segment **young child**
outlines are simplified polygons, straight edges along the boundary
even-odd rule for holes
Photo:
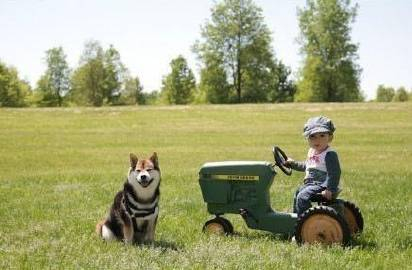
[[[333,194],[337,192],[340,178],[341,171],[337,153],[329,146],[333,139],[333,135],[335,128],[331,120],[322,116],[317,116],[309,119],[304,126],[303,134],[308,141],[309,147],[306,161],[299,162],[289,158],[284,164],[295,170],[306,172],[304,179],[304,184],[297,189],[294,199],[293,212],[300,215],[311,207],[311,197],[319,192],[328,200],[332,199]]]

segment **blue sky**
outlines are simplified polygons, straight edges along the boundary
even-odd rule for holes
[[[191,50],[192,45],[200,36],[200,28],[210,16],[210,9],[215,1],[201,0],[192,1],[188,0],[62,0],[0,0],[0,60],[17,68],[21,77],[28,80],[33,86],[45,70],[45,50],[62,45],[71,68],[76,68],[85,42],[92,39],[100,41],[105,49],[111,44],[120,52],[123,63],[129,68],[131,75],[139,77],[146,92],[160,88],[162,77],[170,72],[169,62],[180,54],[184,56],[195,73],[198,74],[199,64]],[[358,63],[362,68],[361,87],[368,99],[374,98],[377,86],[381,84],[396,87],[403,86],[412,89],[412,0],[358,0],[360,6],[356,21],[352,26],[352,42],[359,44]],[[301,58],[296,40],[299,32],[296,13],[297,7],[304,7],[306,0],[255,0],[256,4],[262,8],[265,22],[272,31],[273,45],[276,57],[292,68],[295,75],[300,67]]]

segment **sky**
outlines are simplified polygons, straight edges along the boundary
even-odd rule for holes
[[[146,92],[160,89],[162,78],[170,72],[170,61],[180,55],[186,58],[190,67],[198,77],[200,64],[192,50],[193,44],[201,38],[200,33],[201,27],[210,19],[211,9],[216,1],[210,0],[85,0],[0,0],[0,61],[17,68],[20,77],[30,82],[33,87],[46,69],[45,58],[46,49],[62,46],[71,69],[77,68],[86,41],[98,40],[105,50],[112,44],[120,53],[122,62],[126,65],[132,76],[138,76]],[[412,90],[412,0],[358,0],[359,7],[357,19],[352,25],[352,42],[359,45],[357,63],[362,67],[361,88],[368,100],[376,97],[376,88],[380,84],[397,88],[403,86]],[[299,34],[297,15],[297,9],[305,6],[305,0],[257,0],[253,2],[263,10],[264,21],[272,33],[272,46],[276,57],[291,68],[295,79],[301,66],[302,57],[299,53],[299,45],[296,41]]]

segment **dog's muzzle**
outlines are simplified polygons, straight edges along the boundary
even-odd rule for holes
[[[146,187],[152,182],[153,178],[150,177],[150,176],[143,174],[138,176],[138,181],[141,186]]]

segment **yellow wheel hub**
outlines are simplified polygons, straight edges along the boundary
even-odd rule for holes
[[[340,245],[343,241],[343,232],[340,223],[334,218],[324,214],[314,214],[307,219],[304,223],[301,230],[302,242],[311,244],[315,243],[328,244],[339,243]]]
[[[209,233],[214,234],[222,235],[226,233],[225,232],[223,225],[218,223],[212,222],[214,223],[209,223],[205,228],[205,232]]]

